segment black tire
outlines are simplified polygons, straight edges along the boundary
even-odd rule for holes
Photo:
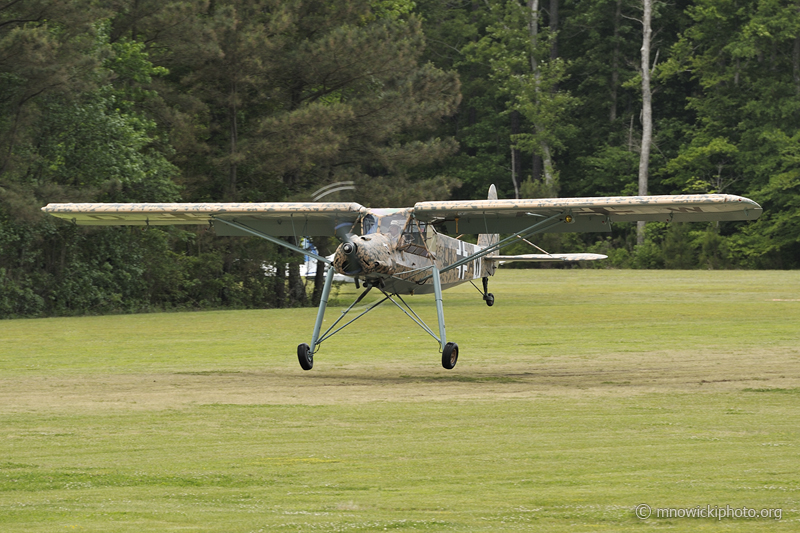
[[[448,342],[445,346],[442,352],[442,366],[446,369],[453,369],[457,362],[459,350],[457,344],[452,342]]]
[[[486,303],[486,305],[490,307],[494,305],[494,295],[491,293],[487,293],[484,297],[484,299]]]
[[[313,355],[308,344],[304,343],[298,345],[297,352],[299,362],[301,367],[305,370],[309,370],[313,368]]]

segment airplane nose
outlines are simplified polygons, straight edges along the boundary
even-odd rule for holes
[[[348,241],[340,245],[336,253],[335,264],[340,264],[341,266],[342,273],[349,276],[353,276],[363,271],[363,269],[358,257],[358,245],[351,241]]]

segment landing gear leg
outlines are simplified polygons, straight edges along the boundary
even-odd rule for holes
[[[483,298],[487,305],[491,307],[494,303],[494,296],[492,293],[488,293],[488,277],[482,277],[483,289]]]
[[[301,366],[304,370],[310,370],[313,366],[313,356],[316,349],[320,331],[330,292],[334,275],[334,268],[329,265],[321,297],[314,329],[312,336],[311,345],[303,343],[298,346],[298,359]]]
[[[455,365],[458,358],[458,347],[456,343],[446,341],[446,333],[443,310],[441,282],[438,268],[434,264],[432,273],[432,277],[434,288],[440,338],[439,339],[442,352],[442,364],[445,369],[452,369]]]

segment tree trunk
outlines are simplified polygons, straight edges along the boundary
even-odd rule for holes
[[[293,261],[288,264],[288,281],[290,305],[293,307],[302,307],[306,305],[306,296],[305,287],[302,276],[300,275],[299,268],[300,264],[295,261]]]
[[[277,308],[281,308],[285,307],[286,299],[286,275],[285,271],[286,267],[283,256],[283,253],[280,248],[277,253],[277,258],[275,262],[274,306]]]
[[[324,287],[325,275],[325,270],[324,265],[318,262],[314,282],[314,286],[312,294],[312,305],[319,306]],[[331,238],[325,237],[318,237],[313,239],[313,243],[319,256],[326,257],[329,253],[329,248],[328,244]],[[329,268],[333,268],[331,265]]]
[[[5,152],[5,156],[0,165],[0,178],[4,175],[9,164],[14,154],[15,143],[21,115],[22,115],[22,105],[20,102],[17,107],[12,124],[13,124],[11,131],[8,137],[8,146]]]
[[[518,182],[516,175],[517,172],[516,167],[516,158],[515,154],[516,150],[515,150],[512,145],[511,150],[511,177],[514,188],[515,194],[515,198],[518,199],[520,198],[520,192]]]
[[[520,199],[520,190],[518,177],[520,174],[520,166],[521,159],[519,150],[512,145],[511,148],[511,177],[515,193],[515,198]],[[517,111],[511,111],[511,134],[512,136],[519,134],[520,124],[520,113]]]
[[[537,105],[540,98],[540,71],[535,54],[538,43],[539,2],[540,0],[528,0],[528,8],[531,14],[531,18],[529,26],[529,33],[531,44],[531,54],[530,58],[531,68],[534,79],[534,91],[536,95]],[[541,155],[543,161],[544,179],[545,184],[548,190],[554,188],[554,181],[553,166],[549,146],[546,141],[541,141],[540,145]],[[538,123],[534,122],[534,127],[537,132],[542,131]]]
[[[477,109],[472,104],[471,100],[467,100],[467,96],[465,94],[465,106],[467,110],[467,126],[473,126],[478,122]],[[472,24],[477,24],[479,16],[480,10],[479,4],[477,0],[473,0],[471,4],[471,14],[470,19]],[[475,157],[479,150],[474,146],[467,146],[467,155],[471,157]],[[477,74],[471,71],[476,67],[471,66],[469,76],[470,78],[478,76]],[[478,41],[478,35],[474,34],[471,39],[473,43]]]
[[[633,130],[634,116],[632,110],[629,109],[630,115],[630,121],[628,135],[628,151],[631,152],[633,151]]]
[[[294,260],[289,263],[288,274],[289,299],[292,306],[299,306],[301,307],[306,305],[306,292],[304,282],[299,270],[300,264]],[[300,245],[294,237],[287,237],[288,242],[296,246]]]
[[[800,97],[800,34],[795,39],[793,49],[792,59],[793,71],[793,79],[795,84],[796,90],[796,94]]]
[[[550,57],[552,62],[558,58],[558,36],[559,12],[559,0],[550,0],[550,12],[549,29],[551,33],[551,42]],[[555,196],[555,187],[553,183],[555,172],[554,163],[551,156],[549,146],[543,144],[543,152],[546,156],[542,159],[545,164],[545,177],[549,176],[548,183],[548,192]],[[555,95],[558,91],[558,84],[554,83],[551,89],[551,93]]]
[[[132,8],[133,16],[133,21],[131,27],[131,33],[130,37],[132,41],[136,41],[138,36],[139,9],[139,0],[134,0]]]
[[[547,191],[555,197],[555,170],[549,146],[546,142],[542,142],[541,144],[543,168],[543,172],[545,177],[545,183],[547,186]]]
[[[622,0],[617,0],[614,21],[614,47],[612,57],[612,66],[610,94],[611,106],[609,116],[610,122],[614,122],[617,117],[617,106],[619,78],[619,36],[621,17],[621,10]]]
[[[237,176],[237,163],[236,159],[238,135],[237,112],[236,102],[237,96],[237,89],[235,81],[231,83],[231,101],[229,109],[230,117],[230,151],[228,197],[233,200],[236,198]]]
[[[652,0],[643,0],[643,38],[641,50],[642,101],[642,138],[640,151],[639,174],[639,196],[647,195],[648,189],[649,158],[652,139],[652,96],[650,78],[651,73],[650,64],[650,47],[652,35],[651,23],[652,13]],[[637,225],[637,244],[643,244],[645,224],[642,220]]]
[[[551,42],[550,57],[552,61],[558,58],[558,41],[557,36],[559,20],[559,4],[558,0],[550,0],[549,27],[551,34]],[[555,87],[552,92],[556,92]]]
[[[325,276],[326,272],[324,263],[318,261],[315,275],[314,280],[314,286],[312,294],[312,302],[311,302],[313,306],[319,306],[321,299],[322,293],[324,288]],[[329,268],[333,268],[331,265]]]

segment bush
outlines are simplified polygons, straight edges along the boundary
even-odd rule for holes
[[[0,318],[141,312],[155,310],[220,308],[261,308],[294,303],[276,300],[277,284],[286,281],[266,276],[262,264],[286,260],[275,252],[275,246],[260,239],[217,237],[205,228],[196,233],[169,228],[112,227],[100,228],[84,228],[45,217],[34,223],[12,221],[0,211]]]

